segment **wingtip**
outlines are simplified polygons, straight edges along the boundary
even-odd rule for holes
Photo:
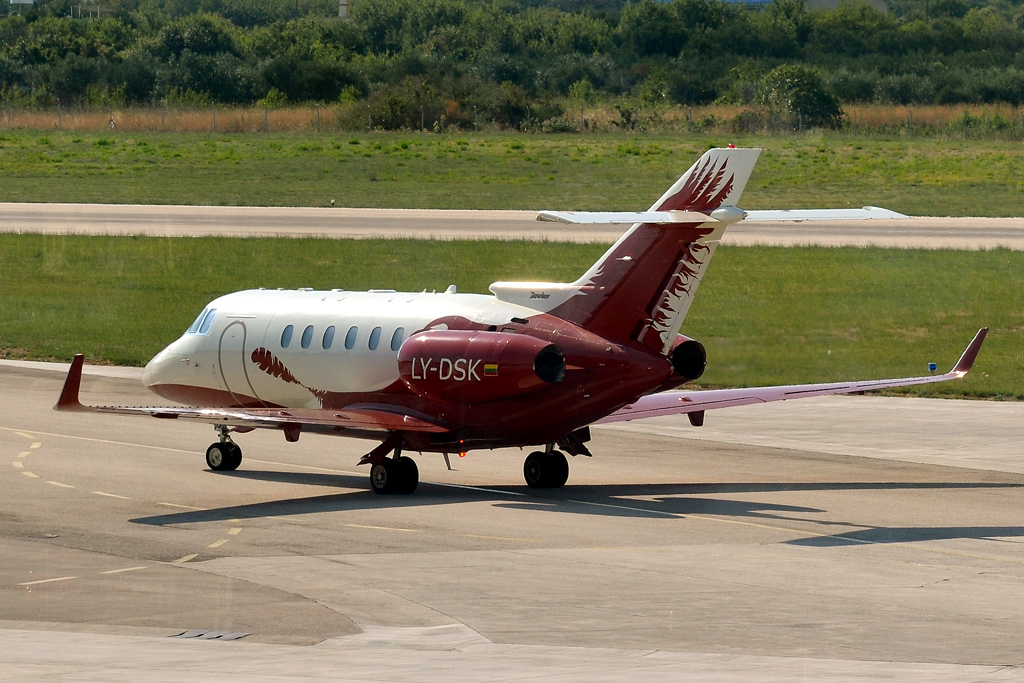
[[[70,411],[83,410],[84,406],[80,403],[79,396],[82,372],[84,363],[84,354],[76,354],[73,359],[61,394],[56,405],[54,406],[54,410],[59,411]]]
[[[951,373],[962,376],[967,374],[972,368],[978,353],[987,335],[988,327],[983,327],[977,333],[962,355]]]

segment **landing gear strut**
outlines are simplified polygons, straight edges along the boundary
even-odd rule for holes
[[[569,470],[567,459],[563,453],[554,449],[553,444],[549,444],[544,452],[539,451],[533,452],[526,458],[524,465],[524,477],[529,487],[534,488],[560,488],[564,486],[568,478]]]
[[[371,467],[370,478],[371,486],[374,492],[380,494],[412,494],[418,486],[418,468],[414,460],[406,456],[401,456],[401,446],[397,446],[393,458],[385,458]]]
[[[231,440],[228,427],[224,425],[216,425],[216,429],[220,435],[220,441],[209,446],[206,453],[206,461],[211,470],[218,471],[232,471],[238,468],[242,460],[242,453],[240,448]]]

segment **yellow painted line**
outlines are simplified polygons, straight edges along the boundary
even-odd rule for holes
[[[175,508],[199,511],[205,510],[205,508],[176,504],[164,502],[157,502],[156,505],[165,506]]]
[[[175,560],[171,563],[185,563],[190,561],[199,555],[194,553],[182,557]]]
[[[220,539],[206,546],[208,548],[216,548],[221,546],[229,541],[229,539]]]
[[[28,447],[31,449],[37,449],[42,447],[42,442],[34,442]]]
[[[90,493],[97,495],[119,499],[126,500],[132,500],[132,498],[125,496],[114,494],[98,491],[93,491]]]
[[[32,472],[28,471],[22,471],[22,474],[31,478],[35,478],[37,479],[41,478],[40,476]]]
[[[125,568],[121,569],[111,570],[101,572],[101,574],[114,574],[127,572],[139,570],[144,569],[149,567],[146,566],[137,566],[133,567]]]
[[[460,536],[468,538],[473,538],[493,540],[502,540],[535,543],[541,543],[542,541],[535,539],[507,537],[483,535],[467,534],[460,534]]]
[[[242,529],[239,527],[232,527],[227,533],[230,535],[237,535]]]
[[[24,463],[21,461],[13,461],[12,463],[13,467],[18,468],[20,469],[24,467]]]
[[[417,530],[404,528],[400,528],[377,526],[373,526],[354,524],[347,524],[346,526],[350,527],[367,529],[378,530],[384,530],[416,533],[420,530]]]
[[[16,434],[30,440],[33,440],[37,438],[36,436],[23,432],[19,431],[15,431]]]
[[[28,451],[20,453],[19,453],[17,457],[20,458],[25,458],[32,454]]]
[[[74,486],[65,484],[59,482],[47,480],[46,483],[60,487],[67,488],[75,488]]]
[[[236,524],[241,524],[242,522],[242,520],[238,519],[232,519],[227,521],[229,521],[229,523]]]
[[[17,584],[23,586],[27,586],[54,582],[70,580],[79,578],[76,576],[67,576],[63,577],[27,582]]]

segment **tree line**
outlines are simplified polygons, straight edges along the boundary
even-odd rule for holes
[[[504,127],[522,127],[524,122],[554,120],[571,107],[600,103],[620,108],[627,123],[629,108],[716,103],[750,104],[797,113],[810,125],[841,125],[841,104],[876,102],[903,105],[1006,102],[1015,106],[1024,102],[1024,8],[1008,1],[894,0],[887,15],[855,1],[831,11],[808,11],[801,0],[776,0],[760,10],[713,0],[630,1],[612,0],[352,0],[350,21],[337,18],[337,0],[113,0],[83,4],[74,0],[37,0],[33,6],[7,5],[6,18],[0,19],[0,97],[15,104],[76,106],[166,103],[172,105],[337,103],[384,128],[416,127],[424,120],[465,127],[484,121]]]

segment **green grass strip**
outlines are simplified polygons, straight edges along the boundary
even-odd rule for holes
[[[925,374],[929,360],[948,370],[979,326],[993,328],[973,372],[966,380],[913,391],[922,395],[1024,398],[1024,253],[1005,250],[980,251],[825,248],[725,247],[719,249],[682,331],[706,344],[710,363],[702,385],[733,386],[865,379]],[[538,242],[98,237],[2,234],[0,242],[0,356],[66,360],[80,351],[94,361],[140,366],[181,334],[207,302],[222,294],[253,287],[442,290],[454,282],[462,292],[486,292],[489,283],[500,280],[572,281],[604,251],[605,246]]]

